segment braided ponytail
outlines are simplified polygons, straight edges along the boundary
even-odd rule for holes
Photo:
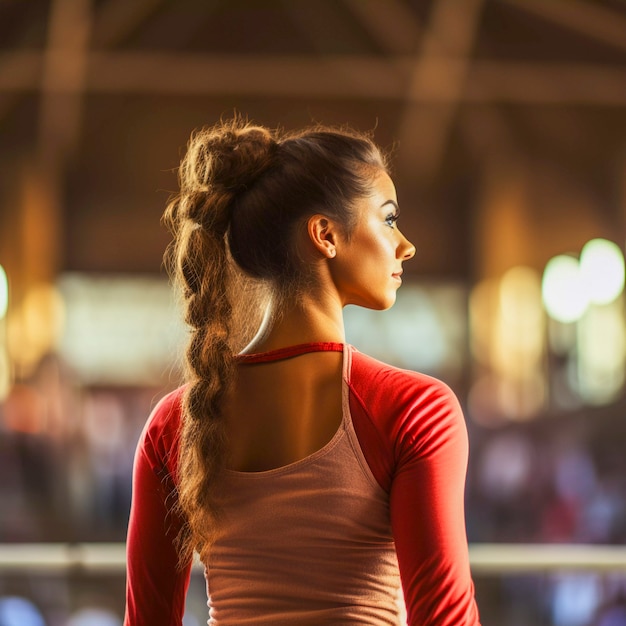
[[[178,505],[188,524],[179,538],[182,559],[195,548],[205,557],[220,517],[214,498],[216,479],[224,465],[227,448],[221,405],[233,377],[234,353],[241,347],[233,313],[234,292],[241,291],[243,278],[232,262],[226,238],[234,198],[255,180],[267,166],[275,145],[268,131],[250,126],[238,117],[228,123],[205,129],[193,135],[179,171],[180,193],[169,202],[163,219],[175,237],[164,257],[169,270],[180,286],[185,304],[185,320],[191,331],[186,356],[188,386],[184,394],[182,426],[180,439]]]

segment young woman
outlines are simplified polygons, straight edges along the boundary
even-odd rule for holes
[[[148,420],[137,449],[128,543],[126,626],[181,624],[193,550],[198,552],[206,570],[210,625],[398,624],[397,593],[401,583],[410,625],[478,625],[464,523],[463,496],[468,451],[465,424],[457,399],[445,384],[424,375],[397,369],[367,357],[345,343],[342,309],[347,303],[382,310],[394,304],[404,262],[412,258],[416,248],[399,232],[397,195],[380,152],[368,137],[349,131],[318,128],[283,136],[237,118],[194,134],[180,168],[180,191],[167,208],[165,219],[175,237],[167,257],[183,293],[191,333],[187,353],[188,384],[162,399]],[[246,339],[245,325],[257,325],[255,337]],[[262,324],[253,312],[265,301]]]

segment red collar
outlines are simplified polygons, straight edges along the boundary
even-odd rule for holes
[[[258,353],[240,354],[236,356],[236,360],[241,364],[257,363],[274,361],[286,359],[310,352],[320,352],[325,351],[342,352],[344,348],[344,344],[335,342],[309,342]]]

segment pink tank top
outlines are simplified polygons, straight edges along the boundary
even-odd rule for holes
[[[223,501],[224,521],[221,532],[212,548],[206,572],[211,624],[216,626],[272,624],[364,624],[375,626],[399,624],[398,593],[400,584],[397,560],[389,520],[388,496],[373,477],[361,450],[351,421],[346,373],[350,353],[344,353],[343,420],[334,437],[322,449],[299,461],[273,470],[258,472],[227,472],[224,481]]]

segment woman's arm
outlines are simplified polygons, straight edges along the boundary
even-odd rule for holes
[[[468,455],[467,431],[460,406],[452,391],[442,382],[427,376],[394,368],[354,351],[350,376],[350,407],[354,427],[367,462],[378,483],[389,495],[390,516],[410,626],[478,626],[479,620],[470,571],[464,514],[464,492]]]
[[[406,604],[409,624],[424,624],[442,626],[476,626],[479,622],[470,571],[464,512],[464,492],[468,455],[467,435],[463,416],[455,396],[442,385],[431,390],[429,401],[403,430],[398,462],[392,481],[390,493],[390,514]]]
[[[142,435],[136,452],[133,474],[133,494],[127,538],[127,570],[125,626],[177,626],[182,624],[186,594],[190,576],[191,560],[181,567],[174,542],[182,526],[182,520],[171,510],[175,491],[171,473],[164,460],[168,455],[172,456],[174,439],[168,436],[168,428],[163,428],[163,422],[169,421],[174,403],[168,398],[155,409]]]

